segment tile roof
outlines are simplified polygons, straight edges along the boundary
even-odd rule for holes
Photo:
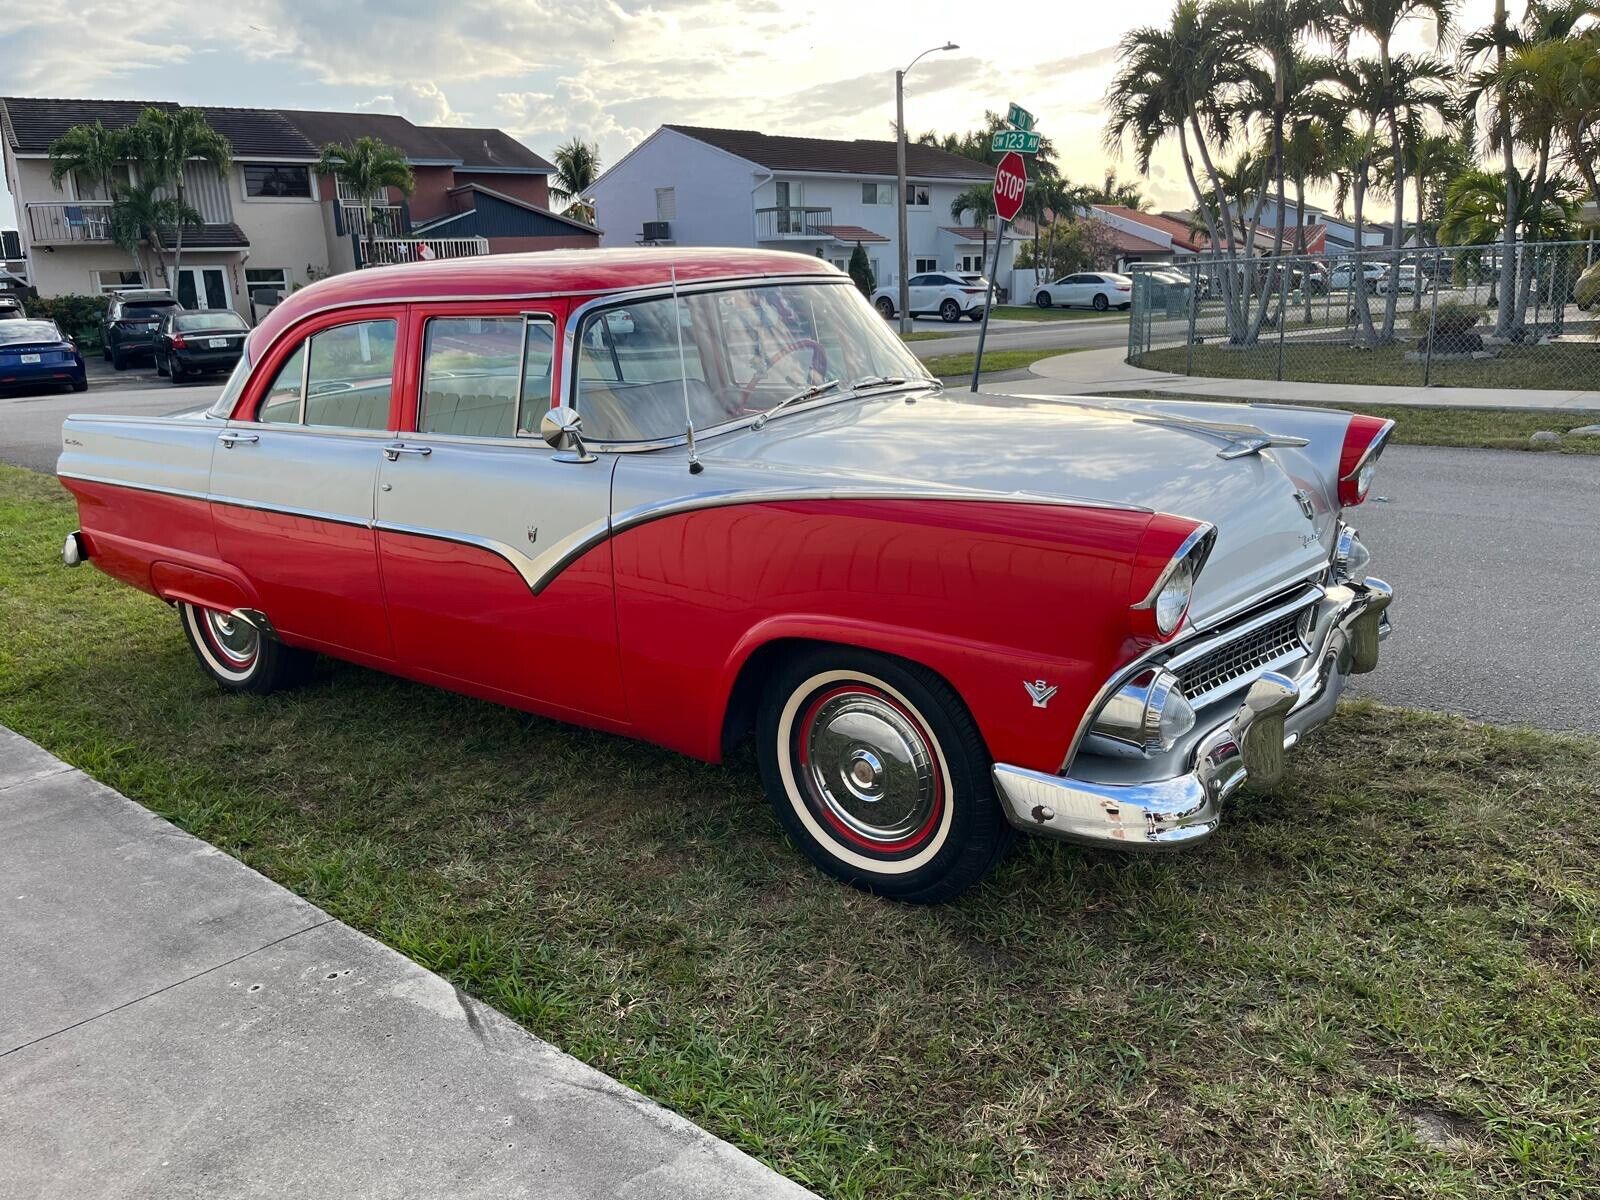
[[[1186,224],[1163,215],[1139,211],[1125,206],[1096,204],[1091,207],[1096,211],[1141,224],[1162,234],[1169,236],[1176,247],[1188,250],[1199,250],[1203,242],[1194,235]]]
[[[992,242],[995,235],[992,229],[987,229],[983,226],[970,225],[966,226],[939,226],[940,229],[966,241],[981,243],[986,239]],[[1016,237],[1016,231],[1013,231],[1013,241]]]
[[[438,138],[433,130],[417,126],[399,115],[371,112],[332,112],[285,109],[281,114],[319,149],[328,144],[348,144],[363,136],[376,137],[403,153],[412,162],[436,162],[453,163],[458,157],[451,148]]]
[[[1127,232],[1117,227],[1102,222],[1109,234],[1113,248],[1120,253],[1160,254],[1171,255],[1173,247],[1167,244],[1157,243]]]
[[[184,251],[195,250],[244,248],[249,247],[250,242],[238,224],[231,223],[209,224],[202,227],[186,227],[183,231],[183,247]],[[176,245],[176,228],[168,227],[161,230],[161,238],[163,245],[170,249]]]
[[[769,135],[760,132],[669,124],[664,127],[773,170],[835,174],[889,176],[896,175],[896,142],[858,139],[853,141]],[[915,179],[940,178],[975,180],[992,178],[994,167],[932,147],[912,143],[907,146],[907,173]]]
[[[513,206],[565,224],[585,233],[599,233],[596,226],[534,204],[475,182],[454,186],[446,191],[452,197],[482,194]],[[432,218],[426,225],[441,224],[471,210],[464,210],[444,217]]]
[[[885,236],[857,225],[816,225],[811,227],[842,243],[885,244],[890,240]]]
[[[556,170],[552,164],[503,131],[493,128],[442,127],[429,126],[423,128],[450,149],[465,170],[522,171],[526,172],[549,173]]]
[[[0,97],[4,136],[17,153],[46,153],[51,143],[74,125],[99,121],[109,128],[125,128],[149,106],[172,111],[180,106],[171,102],[57,99],[26,97]],[[275,110],[200,106],[211,126],[228,139],[237,157],[315,158],[318,150],[280,113]]]

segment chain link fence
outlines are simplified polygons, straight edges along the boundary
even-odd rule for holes
[[[1399,386],[1437,386],[1600,391],[1600,241],[1520,243],[1509,257],[1501,245],[1368,249],[1360,253],[1258,257],[1204,257],[1167,264],[1136,264],[1128,269],[1134,281],[1127,362],[1143,368],[1197,376]]]

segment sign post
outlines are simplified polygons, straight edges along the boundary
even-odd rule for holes
[[[993,192],[997,224],[994,254],[988,278],[988,290],[972,376],[971,391],[977,393],[987,331],[993,306],[1001,247],[1006,228],[1021,210],[1027,182],[1026,164],[1020,153],[1011,150],[1005,154],[996,168]]]

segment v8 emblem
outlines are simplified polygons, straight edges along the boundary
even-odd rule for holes
[[[1024,681],[1024,686],[1032,700],[1033,706],[1039,708],[1045,708],[1058,690],[1058,686],[1049,684],[1043,679],[1032,681]]]

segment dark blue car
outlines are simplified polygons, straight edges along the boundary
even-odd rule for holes
[[[0,321],[0,388],[6,389],[65,384],[80,393],[88,388],[84,360],[76,345],[62,333],[52,320],[26,319]]]

